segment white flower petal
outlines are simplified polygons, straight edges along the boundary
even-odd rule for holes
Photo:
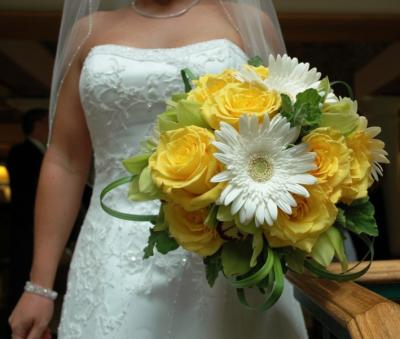
[[[292,207],[296,206],[296,201],[292,194],[308,197],[309,193],[303,185],[310,185],[315,183],[316,179],[307,172],[315,168],[315,154],[307,151],[307,145],[301,144],[287,149],[288,144],[297,140],[299,129],[291,127],[286,118],[278,114],[271,121],[266,114],[263,124],[259,124],[258,119],[255,115],[244,115],[240,119],[240,133],[231,126],[225,123],[221,123],[221,129],[215,133],[217,138],[215,146],[219,151],[214,154],[217,159],[226,165],[226,170],[214,176],[212,182],[229,182],[218,199],[218,204],[230,205],[232,214],[238,214],[242,223],[253,221],[259,226],[266,223],[271,225],[277,217],[279,209],[288,214],[292,214]]]
[[[271,217],[274,222],[277,218],[278,212],[277,206],[271,199],[267,201],[268,205],[268,210]]]
[[[228,206],[230,204],[240,195],[241,191],[241,190],[235,187],[234,186],[226,196],[224,200],[225,205]]]
[[[265,86],[272,90],[276,90],[281,93],[285,93],[294,101],[297,94],[304,91],[309,88],[318,88],[320,81],[321,74],[314,68],[309,70],[309,63],[299,63],[297,58],[291,58],[286,55],[280,56],[279,54],[276,58],[272,55],[269,56],[269,75],[264,81]]]
[[[234,215],[241,209],[244,204],[245,204],[246,200],[243,196],[238,196],[233,202],[231,208],[231,213]]]
[[[222,182],[229,181],[230,177],[230,172],[228,171],[224,171],[222,172],[221,172],[212,177],[210,180],[213,183],[217,183]]]
[[[292,211],[291,206],[284,201],[283,200],[279,200],[278,199],[277,204],[282,211],[289,215],[293,212]]]
[[[290,180],[291,182],[295,182],[299,184],[306,185],[313,185],[317,183],[317,179],[313,176],[309,174],[299,174],[291,177]]]

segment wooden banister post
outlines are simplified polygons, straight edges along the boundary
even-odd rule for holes
[[[295,295],[302,305],[306,308],[325,326],[336,336],[340,338],[371,339],[395,339],[400,338],[400,306],[353,282],[338,282],[319,279],[309,275],[300,275],[290,272],[286,276],[291,281],[295,288]]]

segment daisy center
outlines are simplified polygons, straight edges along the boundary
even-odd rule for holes
[[[268,180],[272,177],[273,168],[271,163],[268,159],[268,158],[262,155],[253,155],[250,159],[248,165],[248,173],[251,178],[255,181],[260,182],[264,182]]]

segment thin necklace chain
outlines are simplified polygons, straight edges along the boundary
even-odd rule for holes
[[[160,15],[149,13],[142,10],[136,6],[136,0],[133,0],[131,4],[133,10],[134,10],[139,14],[146,17],[150,18],[161,19],[165,19],[177,17],[182,15],[186,13],[193,7],[201,1],[199,0],[193,0],[191,4],[187,7],[177,12],[168,14]]]

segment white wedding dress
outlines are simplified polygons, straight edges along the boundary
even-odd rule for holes
[[[114,179],[127,175],[121,164],[121,160],[139,152],[141,142],[150,132],[156,117],[165,107],[164,101],[173,93],[184,90],[179,72],[183,67],[188,67],[196,74],[218,72],[228,67],[239,68],[248,58],[236,44],[224,39],[217,39],[169,49],[144,49],[114,45],[100,45],[93,48],[85,60],[80,81],[80,93],[93,145],[95,160],[95,180],[92,200],[78,240],[71,265],[59,332],[59,339],[249,339],[264,339],[268,338],[295,339],[307,337],[300,306],[294,299],[292,287],[287,283],[282,298],[272,309],[264,313],[248,311],[238,301],[234,290],[220,277],[212,290],[206,283],[202,259],[179,249],[164,256],[157,253],[151,259],[142,260],[143,250],[147,242],[149,223],[132,222],[116,219],[106,214],[100,207],[99,196],[102,189]],[[158,214],[158,206],[156,202],[136,203],[127,200],[125,188],[112,193],[106,203],[119,210],[141,214]]]

